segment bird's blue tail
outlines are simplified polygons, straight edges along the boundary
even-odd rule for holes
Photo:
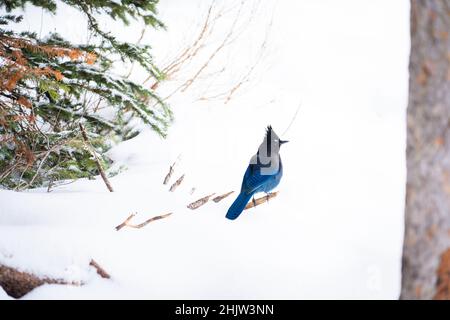
[[[253,194],[253,193],[248,194],[241,192],[231,206],[228,211],[226,215],[226,218],[233,220],[237,218],[238,218],[251,198]]]

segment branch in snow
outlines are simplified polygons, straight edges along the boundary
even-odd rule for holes
[[[233,193],[235,192],[233,191],[231,191],[222,195],[216,196],[218,197],[213,198],[213,201],[217,203],[219,202]]]
[[[109,274],[101,267],[100,266],[95,260],[91,259],[89,265],[95,268],[98,275],[99,274],[102,278],[106,279],[110,279],[111,278]]]
[[[174,171],[174,167],[176,163],[176,161],[170,166],[169,171],[165,177],[164,181],[163,182],[164,185],[166,185],[169,181]]]
[[[172,192],[175,191],[176,188],[181,184],[183,180],[185,175],[183,174],[175,183],[174,182],[170,188],[171,193]]]
[[[151,222],[158,220],[163,219],[173,214],[172,213],[172,212],[169,213],[153,217],[137,225],[130,224],[131,219],[137,214],[132,214],[123,222],[120,225],[116,226],[116,231],[118,231],[122,229],[122,228],[126,226],[131,228],[135,228],[139,229],[144,227]]]
[[[194,210],[198,208],[208,202],[210,197],[211,197],[216,193],[213,193],[200,199],[195,201],[195,202],[190,203],[187,207],[190,209]]]
[[[0,285],[8,295],[14,298],[19,298],[23,296],[35,288],[40,286],[44,284],[69,284],[62,280],[47,278],[40,278],[33,274],[19,271],[13,268],[8,267],[0,264]]]
[[[44,284],[53,284],[74,285],[78,286],[84,284],[81,282],[68,282],[61,279],[55,279],[47,277],[39,277],[31,273],[25,272],[20,271],[14,268],[9,267],[0,264],[0,285],[6,293],[10,296],[14,298],[20,298],[28,293],[34,289]]]
[[[116,231],[118,231],[124,227],[128,225],[129,221],[137,214],[135,213],[132,214],[123,222],[119,225],[115,227]]]

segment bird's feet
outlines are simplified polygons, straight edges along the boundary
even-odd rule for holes
[[[253,205],[256,206],[257,204],[256,205],[256,201],[253,195],[252,199]]]
[[[266,202],[269,202],[270,197],[270,193],[266,193]]]

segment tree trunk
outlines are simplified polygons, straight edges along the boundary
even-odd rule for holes
[[[401,299],[450,298],[450,144],[450,43],[449,39],[450,25],[450,0],[411,0],[411,44],[409,92],[409,103],[407,113],[407,179],[405,221],[405,234],[403,254]]]

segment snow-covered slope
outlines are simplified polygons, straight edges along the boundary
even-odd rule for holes
[[[84,287],[45,285],[29,293],[25,298],[303,298],[396,298],[399,292],[405,174],[405,112],[407,95],[408,33],[408,1],[285,1],[276,3],[270,46],[271,53],[254,84],[228,103],[209,101],[196,101],[187,94],[176,97],[171,101],[176,118],[166,141],[147,131],[109,151],[116,168],[127,166],[126,170],[111,179],[116,192],[108,193],[101,179],[83,180],[56,188],[48,194],[44,188],[24,192],[0,191],[0,263],[38,274],[84,282]],[[216,203],[210,202],[196,210],[187,209],[186,204],[212,193],[220,194],[233,190],[238,191],[247,163],[263,138],[265,127],[271,124],[280,136],[291,141],[281,151],[285,173],[279,187],[280,194],[268,203],[247,211],[236,221],[227,221],[224,216],[235,195]],[[161,2],[161,16],[169,27],[168,31],[154,35],[160,45],[154,47],[161,59],[184,34],[188,24],[207,7],[207,1],[199,1],[197,6],[180,1]],[[163,213],[173,212],[173,216],[152,223],[141,229],[125,228],[118,232],[113,228],[134,212],[139,213],[134,219],[139,222]],[[170,166],[179,157],[171,183],[184,173],[186,178],[174,193],[161,183]],[[251,42],[244,38],[234,44],[234,58],[251,56]],[[113,276],[111,280],[100,279],[88,265],[92,258]],[[40,12],[29,9],[26,20],[30,28],[40,21]],[[64,25],[65,17],[52,19],[55,28]],[[284,135],[300,102],[298,116]],[[0,300],[6,295],[0,289]]]

